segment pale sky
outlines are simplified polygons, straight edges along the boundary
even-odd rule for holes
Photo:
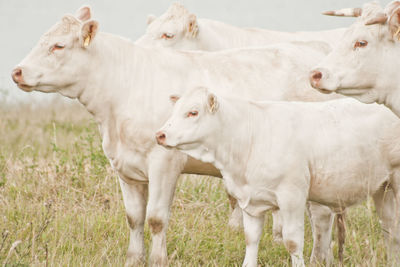
[[[11,69],[25,57],[43,34],[66,13],[74,14],[77,9],[83,5],[91,5],[94,14],[94,18],[100,22],[100,30],[120,35],[136,41],[145,31],[147,14],[154,14],[158,16],[165,12],[174,1],[166,0],[116,0],[112,1],[100,0],[89,0],[85,1],[73,0],[0,0],[0,98],[4,98],[8,101],[19,99],[30,101],[37,98],[44,99],[49,98],[41,93],[29,94],[21,91],[13,83],[10,77]],[[199,18],[207,18],[222,21],[233,25],[245,27],[255,27],[283,31],[310,31],[346,27],[352,24],[355,18],[341,18],[329,17],[321,15],[321,11],[350,7],[360,7],[367,2],[360,0],[196,0],[181,0],[180,2]],[[385,5],[391,1],[381,0],[380,4]]]

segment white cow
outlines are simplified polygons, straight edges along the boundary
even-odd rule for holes
[[[177,49],[196,50],[204,50],[211,51],[235,48],[266,45],[283,42],[296,41],[323,41],[331,44],[335,44],[345,31],[345,28],[315,32],[283,32],[254,28],[243,28],[237,27],[214,20],[204,19],[197,19],[195,15],[189,12],[185,7],[178,3],[174,3],[170,7],[164,14],[157,18],[150,15],[148,18],[148,26],[146,32],[135,44],[146,46],[150,46],[169,47]]]
[[[387,5],[384,10],[376,3],[372,3],[364,5],[361,16],[357,20],[346,32],[340,44],[333,50],[331,54],[319,63],[310,74],[310,81],[313,87],[324,93],[336,92],[344,95],[353,97],[365,103],[375,102],[384,104],[400,117],[400,80],[399,69],[400,65],[398,60],[400,57],[400,2],[396,1]]]
[[[70,98],[75,98],[86,107],[98,122],[104,151],[119,176],[130,229],[130,241],[127,254],[127,265],[137,265],[145,260],[145,251],[143,239],[143,227],[146,216],[152,234],[151,265],[167,266],[166,233],[171,205],[177,178],[181,172],[221,176],[220,172],[211,165],[199,162],[177,151],[169,151],[157,145],[154,139],[153,132],[164,122],[173,106],[165,98],[175,92],[182,93],[184,88],[199,85],[224,88],[225,92],[253,99],[290,100],[305,100],[312,101],[325,100],[332,97],[323,95],[312,89],[308,82],[308,69],[325,55],[326,47],[320,44],[284,44],[265,48],[235,50],[217,53],[197,52],[179,52],[168,49],[152,49],[136,46],[126,39],[98,31],[98,22],[91,19],[91,11],[87,6],[78,11],[78,16],[66,15],[41,37],[38,44],[13,71],[12,77],[19,87],[27,92],[35,90],[47,93],[57,92]],[[313,235],[322,236],[321,245],[316,252],[316,257],[324,261],[329,253],[330,227],[330,220],[325,220],[327,225],[319,225]]]
[[[279,209],[283,226],[282,231],[284,244],[290,254],[293,266],[303,266],[304,214],[306,201],[310,200],[330,207],[335,211],[341,212],[347,207],[361,202],[368,196],[372,196],[385,231],[389,249],[389,259],[397,260],[400,265],[400,205],[400,172],[392,166],[391,156],[400,154],[400,146],[397,152],[387,148],[385,144],[392,144],[393,133],[399,130],[398,119],[387,109],[378,105],[368,106],[351,99],[343,99],[317,103],[295,102],[258,102],[226,97],[212,93],[204,88],[196,88],[186,92],[176,104],[171,116],[156,134],[157,143],[169,148],[175,148],[194,158],[214,165],[221,171],[227,191],[238,200],[243,213],[246,242],[246,253],[243,266],[257,267],[258,244],[262,233],[265,210]]]

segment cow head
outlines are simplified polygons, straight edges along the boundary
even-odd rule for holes
[[[193,41],[197,36],[198,30],[197,20],[195,15],[190,13],[185,7],[178,3],[174,3],[166,12],[158,18],[152,15],[149,15],[147,20],[148,26],[145,35],[138,40],[137,44],[146,46],[169,47],[177,49],[195,49]]]
[[[200,144],[209,138],[218,127],[219,123],[216,115],[219,108],[219,104],[216,96],[204,88],[197,88],[188,91],[181,97],[175,96],[171,96],[171,100],[176,102],[171,116],[160,130],[156,134],[156,139],[159,144],[169,148],[176,148],[185,152],[194,151],[201,148]]]
[[[360,15],[357,21],[346,31],[340,44],[316,67],[310,72],[310,82],[313,87],[323,93],[328,93],[335,92],[356,98],[361,101],[367,103],[376,102],[381,103],[385,101],[386,95],[385,90],[390,90],[391,86],[390,83],[397,80],[393,78],[398,76],[400,71],[396,67],[398,58],[400,58],[399,25],[400,27],[400,2],[396,1],[389,4],[384,10],[376,3],[371,3],[364,5],[363,9],[358,9],[358,12],[350,12],[351,9],[347,9],[347,14],[352,13],[356,16]],[[343,15],[344,12],[331,12],[325,13],[329,15]]]
[[[76,97],[84,87],[82,83],[88,73],[87,67],[90,63],[88,56],[91,52],[95,39],[98,28],[98,22],[91,19],[91,9],[85,6],[79,9],[76,16],[66,15],[47,32],[42,36],[37,44],[27,56],[16,66],[12,72],[12,78],[19,88],[25,91],[29,92],[34,90],[44,92],[59,92],[70,97]]]

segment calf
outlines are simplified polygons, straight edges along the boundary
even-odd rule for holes
[[[354,15],[361,15],[356,22],[347,30],[339,45],[310,72],[310,82],[313,87],[323,93],[330,93],[334,92],[355,98],[365,103],[370,103],[374,102],[383,104],[390,108],[396,115],[400,117],[400,80],[398,59],[400,58],[400,1],[395,1],[387,5],[384,10],[375,2],[366,5]],[[333,11],[328,14],[335,15],[339,13]]]
[[[389,247],[389,258],[400,264],[400,235],[399,226],[400,174],[390,159],[393,154],[398,155],[399,151],[387,150],[384,144],[392,143],[390,136],[397,130],[397,118],[385,108],[376,105],[368,106],[349,99],[316,103],[288,102],[256,102],[224,97],[215,94],[204,88],[197,88],[186,92],[178,101],[170,117],[156,135],[157,143],[167,148],[174,148],[204,162],[212,163],[221,171],[227,191],[238,200],[243,213],[246,242],[246,253],[243,266],[257,266],[257,257],[258,245],[262,231],[265,210],[279,210],[282,220],[283,243],[290,254],[293,266],[303,266],[304,211],[307,199],[328,206],[335,212],[342,212],[345,208],[360,202],[369,196],[373,197],[384,229]]]

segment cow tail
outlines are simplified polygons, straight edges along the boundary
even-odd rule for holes
[[[345,238],[346,231],[345,222],[345,211],[342,212],[337,214],[336,215],[337,234],[338,238],[338,252],[339,262],[339,266],[344,266],[343,263],[343,254]]]

